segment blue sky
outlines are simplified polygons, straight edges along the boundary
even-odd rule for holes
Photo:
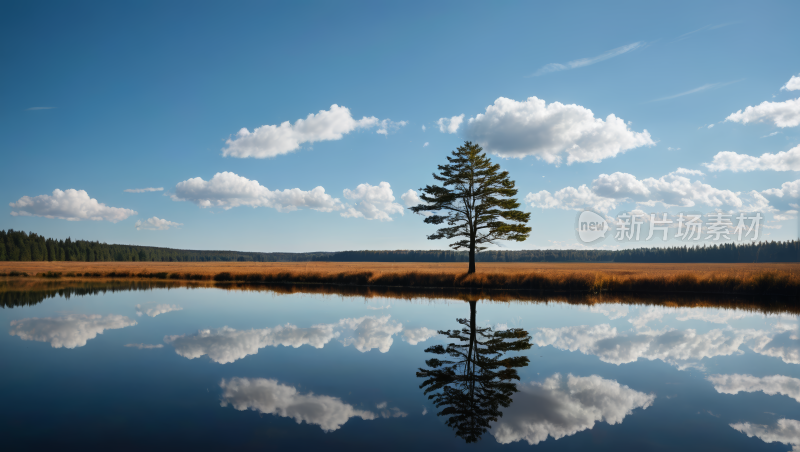
[[[30,231],[50,237],[183,248],[282,251],[369,249],[444,249],[448,243],[424,239],[435,230],[405,208],[414,198],[402,195],[433,182],[430,173],[466,138],[478,142],[516,179],[520,200],[532,215],[533,232],[527,242],[504,245],[509,249],[579,248],[574,223],[579,210],[592,209],[610,217],[635,209],[650,213],[761,212],[764,218],[760,239],[797,239],[800,192],[800,31],[798,2],[541,3],[397,2],[194,2],[5,2],[0,8],[0,48],[4,69],[0,74],[0,146],[3,156],[0,228]],[[623,243],[607,238],[588,247],[661,246],[662,242]],[[130,193],[125,189],[164,188],[160,191]]]

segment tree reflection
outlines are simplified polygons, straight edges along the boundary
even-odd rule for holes
[[[502,415],[500,407],[508,407],[512,400],[511,396],[518,391],[514,380],[520,380],[516,368],[527,366],[530,360],[524,356],[505,357],[504,353],[531,349],[530,337],[527,331],[517,328],[496,332],[490,327],[476,327],[476,301],[470,301],[470,319],[456,319],[464,328],[438,332],[457,342],[429,347],[426,351],[440,356],[426,360],[427,369],[420,368],[416,375],[426,379],[420,386],[439,409],[438,416],[448,416],[446,424],[468,443],[476,442]]]

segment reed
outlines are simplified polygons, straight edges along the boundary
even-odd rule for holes
[[[649,294],[660,293],[755,295],[775,295],[800,297],[800,272],[792,270],[778,270],[772,269],[744,271],[737,269],[726,271],[687,272],[641,271],[626,271],[608,272],[579,269],[572,271],[534,271],[465,273],[425,271],[374,271],[358,269],[338,272],[318,271],[312,267],[308,270],[298,269],[267,272],[161,272],[115,270],[78,273],[81,277],[123,279],[129,278],[186,281],[214,281],[218,283],[279,284],[299,284],[409,288],[439,288],[463,290],[521,290],[544,293],[622,294],[629,293]],[[62,277],[62,272],[37,273],[41,277]],[[23,275],[14,271],[11,276]]]

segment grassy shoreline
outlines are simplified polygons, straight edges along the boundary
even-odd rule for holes
[[[484,272],[473,274],[430,270],[424,271],[375,271],[365,270],[343,271],[315,271],[281,270],[269,272],[237,272],[233,271],[211,272],[130,270],[94,271],[49,271],[36,273],[17,270],[0,272],[0,276],[13,277],[30,277],[50,279],[69,278],[96,278],[189,281],[212,281],[218,283],[355,286],[392,288],[472,290],[513,290],[540,293],[613,294],[691,294],[714,295],[772,295],[800,298],[800,272],[793,269],[764,269],[694,272],[666,271],[640,266],[640,271],[625,271],[613,272],[585,269],[571,271],[520,271]]]

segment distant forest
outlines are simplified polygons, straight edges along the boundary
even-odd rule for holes
[[[216,261],[267,262],[325,261],[332,262],[468,262],[468,252],[399,250],[391,251],[358,251],[291,253],[275,253],[185,250],[131,245],[118,245],[70,239],[62,240],[47,239],[34,233],[9,230],[0,232],[0,261],[71,261],[94,262],[212,262]],[[764,242],[742,244],[717,244],[709,246],[623,249],[618,251],[600,250],[549,250],[483,251],[476,256],[477,262],[591,262],[664,263],[714,262],[725,263],[782,262],[800,262],[800,240]]]

